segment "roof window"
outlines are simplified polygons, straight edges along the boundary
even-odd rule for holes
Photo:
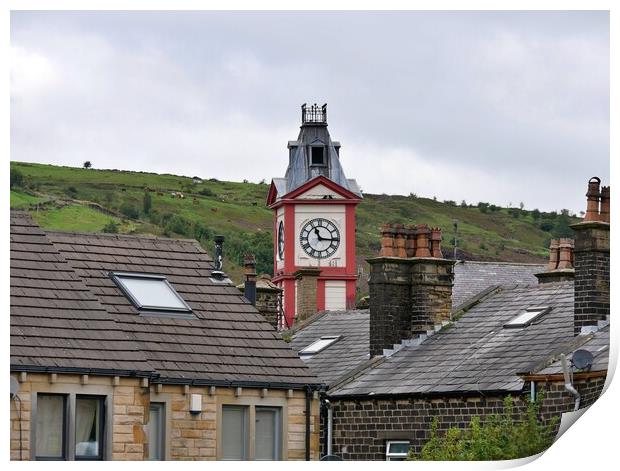
[[[505,328],[517,328],[526,327],[536,321],[549,311],[551,309],[548,307],[539,307],[535,308],[529,308],[502,326]]]
[[[194,318],[192,310],[189,306],[174,289],[164,275],[157,275],[133,273],[116,273],[110,273],[111,277],[124,294],[138,310],[151,314],[162,313],[171,314],[175,314],[179,317],[189,317]]]
[[[324,336],[317,340],[303,349],[299,351],[299,355],[304,356],[313,355],[327,348],[333,344],[337,341],[343,337],[341,336]]]

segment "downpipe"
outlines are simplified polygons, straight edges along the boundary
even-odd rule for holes
[[[564,376],[565,385],[565,389],[571,394],[575,397],[575,406],[574,411],[577,411],[579,409],[581,397],[579,393],[572,384],[571,377],[567,362],[566,357],[563,353],[560,357]]]

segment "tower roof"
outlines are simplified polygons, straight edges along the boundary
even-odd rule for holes
[[[288,142],[289,156],[289,164],[284,178],[285,182],[279,182],[280,195],[289,193],[314,178],[321,175],[336,183],[349,191],[362,196],[355,180],[347,180],[339,160],[340,142],[332,141],[327,128],[327,104],[320,106],[316,104],[308,107],[305,103],[301,107],[302,115],[302,122],[297,140]]]

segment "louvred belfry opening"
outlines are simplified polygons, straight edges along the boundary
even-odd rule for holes
[[[355,209],[363,197],[355,180],[346,178],[340,160],[340,143],[331,139],[327,123],[327,105],[312,105],[303,104],[301,108],[302,122],[297,140],[288,142],[288,165],[284,178],[273,178],[266,205],[274,211],[274,283],[283,290],[282,314],[278,325],[285,329],[291,327],[295,321],[325,310],[341,310],[353,308],[355,304],[357,274],[355,244]]]

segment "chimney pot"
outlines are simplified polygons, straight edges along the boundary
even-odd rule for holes
[[[392,224],[384,224],[381,228],[382,237],[381,242],[381,247],[380,256],[385,257],[390,257],[394,256],[394,237]]]
[[[441,250],[441,243],[442,237],[441,230],[439,227],[431,229],[431,246],[432,256],[436,258],[443,258]]]
[[[560,238],[559,241],[559,258],[557,266],[557,269],[572,269],[573,267],[572,263],[574,244],[574,240],[566,238]]]
[[[257,277],[256,268],[256,261],[254,255],[244,255],[244,271],[245,277],[244,294],[246,298],[252,305],[256,305],[256,281]]]
[[[406,225],[406,246],[407,258],[411,258],[415,257],[416,251],[416,244],[417,234],[416,230],[415,225]]]
[[[431,233],[430,228],[425,224],[418,224],[417,227],[416,255],[416,257],[431,257],[431,254],[429,240]]]
[[[603,186],[601,190],[601,194],[600,201],[601,199],[600,214],[600,221],[610,223],[610,186]]]
[[[552,271],[557,269],[559,258],[559,239],[551,239],[550,244],[549,251],[550,249],[549,258],[549,262],[547,266],[547,271]]]
[[[395,242],[395,251],[394,255],[399,258],[407,258],[406,245],[404,224],[394,224]]]
[[[586,194],[587,200],[587,206],[584,221],[600,221],[599,206],[601,196],[600,187],[600,178],[596,177],[591,177],[588,183],[588,190]]]

